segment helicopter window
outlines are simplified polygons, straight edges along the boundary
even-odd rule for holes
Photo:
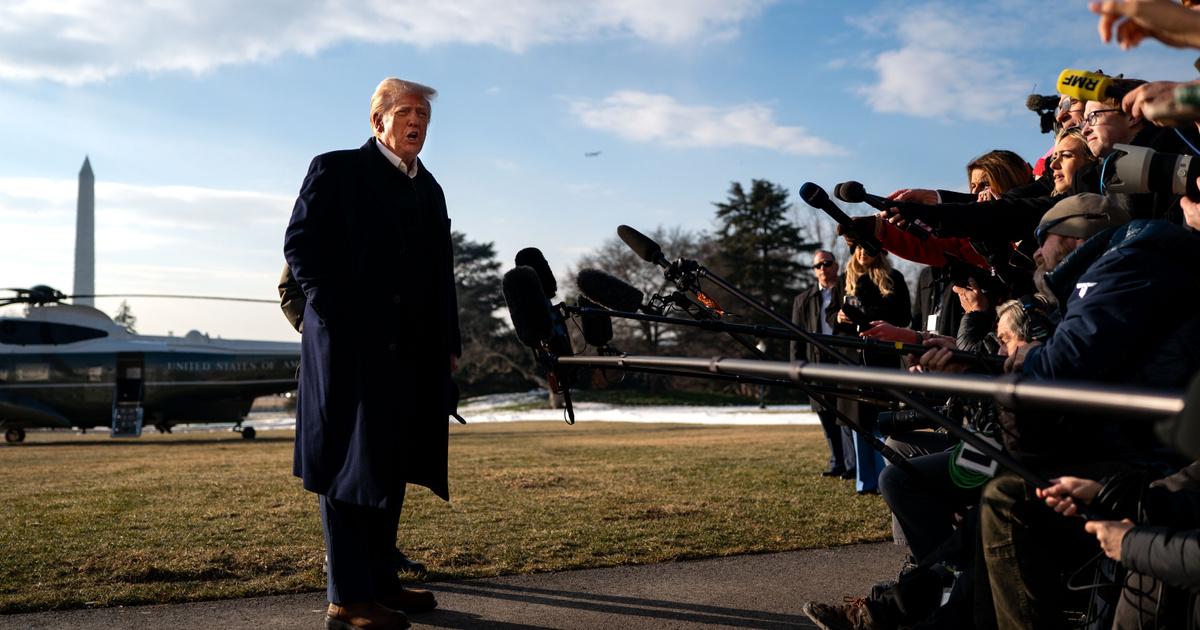
[[[18,381],[41,381],[48,380],[50,372],[48,364],[18,364],[16,371]]]
[[[0,323],[0,343],[15,345],[57,345],[66,344],[108,336],[105,331],[80,326],[47,322],[5,320]]]

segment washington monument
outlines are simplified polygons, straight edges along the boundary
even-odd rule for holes
[[[83,295],[90,296],[95,294],[94,283],[94,176],[87,156],[79,173],[79,189],[78,194],[73,295]],[[94,299],[90,297],[72,299],[73,304],[94,306]]]

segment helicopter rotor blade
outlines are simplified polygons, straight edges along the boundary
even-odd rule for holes
[[[14,296],[6,298],[0,298],[0,306],[16,303],[34,304],[38,305],[59,302],[66,299],[85,298],[154,298],[177,299],[208,300],[260,303],[278,304],[279,300],[267,299],[214,296],[165,294],[89,294],[67,295],[50,287],[41,285],[30,288],[0,288],[0,292],[13,292]]]
[[[278,304],[280,300],[211,296],[182,295],[162,294],[99,294],[87,295],[82,294],[78,295],[69,295],[64,297],[71,299],[76,298],[157,298],[183,299],[208,300],[265,303]]]

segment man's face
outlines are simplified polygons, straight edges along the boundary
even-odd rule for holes
[[[373,120],[375,135],[380,142],[404,161],[407,167],[411,168],[425,141],[431,110],[428,100],[418,93],[411,92],[403,95],[395,103],[391,111],[381,115],[377,114]]]
[[[1077,127],[1081,125],[1085,109],[1085,101],[1077,100],[1065,96],[1061,99],[1059,108],[1056,114],[1056,120],[1066,129]]]
[[[1012,318],[1011,312],[1005,312],[998,322],[996,336],[1000,343],[999,355],[1004,356],[1009,356],[1013,354],[1017,348],[1028,343],[1015,332],[1015,328]]]
[[[815,254],[813,263],[815,274],[821,287],[826,289],[835,283],[838,271],[838,264],[834,261],[834,257],[830,254],[826,252],[819,252]]]
[[[1047,271],[1051,271],[1059,265],[1063,259],[1082,243],[1084,239],[1065,237],[1055,234],[1048,234],[1045,241],[1034,254],[1034,260]]]
[[[1085,108],[1085,120],[1083,124],[1082,131],[1089,147],[1094,155],[1101,158],[1105,157],[1112,152],[1113,144],[1128,144],[1136,134],[1136,130],[1130,117],[1122,111],[1110,111],[1116,108],[1099,101],[1088,101]],[[1085,121],[1093,112],[1097,112],[1095,124],[1089,124]]]

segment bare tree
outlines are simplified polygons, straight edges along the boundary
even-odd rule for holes
[[[837,223],[824,212],[805,203],[800,203],[793,210],[796,223],[802,226],[811,239],[821,244],[820,248],[832,252],[843,270],[850,255],[850,250],[844,238],[837,235]],[[916,296],[916,282],[921,270],[926,266],[892,255],[890,260],[894,268],[904,274],[910,295]],[[865,204],[848,204],[831,196],[830,199],[849,216],[853,217],[877,214],[875,210]]]

